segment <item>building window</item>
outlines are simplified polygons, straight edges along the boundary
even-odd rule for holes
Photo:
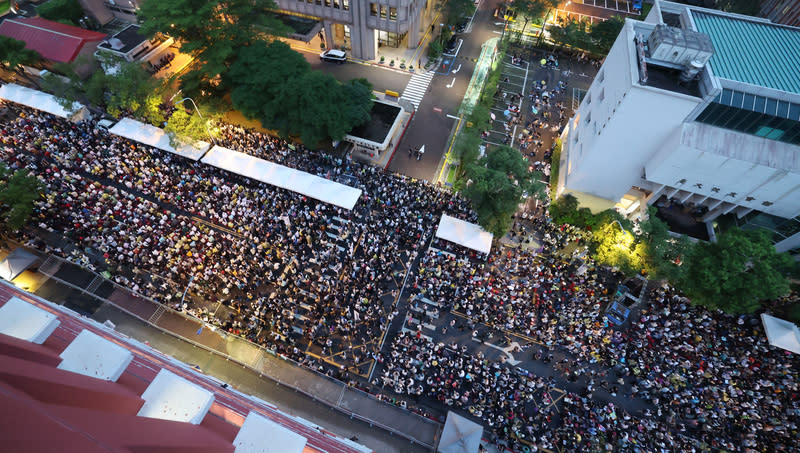
[[[372,3],[371,3],[370,6],[370,15],[373,16],[377,16],[377,10],[378,12],[377,5],[378,4]]]
[[[407,33],[398,34],[398,33],[387,32],[379,29],[378,36],[378,42],[380,46],[384,46],[396,48],[400,46],[405,37],[406,37]]]
[[[397,8],[393,7],[390,7],[389,11],[390,15],[389,13],[390,20],[396,21],[397,19]]]
[[[321,6],[322,4],[322,0],[315,0],[315,4]]]
[[[387,6],[383,5],[381,5],[380,8],[380,18],[385,19],[386,19],[387,15]]]
[[[601,83],[604,82],[604,71],[601,70],[598,76],[599,80]]]
[[[590,124],[591,122],[591,112],[589,112],[586,117],[586,124]]]
[[[349,10],[349,0],[342,0],[342,9],[346,11]]]
[[[603,87],[599,96],[599,100],[600,102],[604,101],[605,95],[605,91]]]
[[[333,4],[335,9],[340,9],[340,5],[339,0],[333,0]]]
[[[330,7],[331,5],[331,0],[324,0],[324,6],[326,7]]]
[[[586,105],[590,105],[591,103],[591,95],[587,93],[585,96],[585,99]]]

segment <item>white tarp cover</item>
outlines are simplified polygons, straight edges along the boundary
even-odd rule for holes
[[[440,453],[476,453],[479,451],[483,430],[482,426],[463,417],[453,412],[448,412],[445,424],[437,450]]]
[[[217,146],[215,146],[203,157],[202,162],[228,171],[300,194],[350,210],[354,207],[362,192],[361,190],[314,175],[271,162],[243,153]]]
[[[66,109],[58,103],[55,96],[36,90],[14,84],[5,84],[0,87],[0,98],[53,114],[53,115],[69,119],[73,121],[79,121],[88,117],[89,113],[85,106],[74,102],[71,109]]]
[[[443,214],[436,233],[436,237],[443,239],[486,254],[490,253],[493,235],[478,225],[474,224]]]
[[[233,442],[234,448],[234,453],[302,453],[307,442],[306,438],[274,422],[268,418],[251,411],[244,422]]]
[[[125,348],[84,329],[60,354],[62,361],[57,368],[64,370],[99,379],[116,382],[134,358],[133,354]]]
[[[774,346],[790,351],[796,354],[800,354],[800,330],[796,325],[789,321],[785,320],[765,314],[761,314],[762,321],[769,343]]]
[[[10,282],[40,259],[35,255],[21,248],[17,248],[10,253],[0,264],[0,277]]]
[[[200,141],[193,144],[183,144],[176,149],[170,143],[170,137],[164,130],[151,125],[128,118],[123,118],[109,130],[110,133],[184,157],[197,162],[203,155],[210,145],[208,142]]]
[[[41,345],[60,324],[57,316],[45,310],[35,306],[15,296],[6,302],[0,309],[0,333]]]
[[[200,424],[214,402],[214,394],[198,385],[191,382],[165,369],[161,369],[140,398],[146,401],[137,415],[144,417]]]

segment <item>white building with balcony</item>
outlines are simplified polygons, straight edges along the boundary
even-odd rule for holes
[[[583,205],[598,210],[614,206],[633,217],[649,204],[665,203],[687,207],[699,222],[711,222],[724,214],[744,228],[769,228],[779,251],[800,248],[800,28],[778,25],[763,19],[657,0],[645,21],[628,20],[587,93],[562,134],[562,149],[557,194],[573,193]]]

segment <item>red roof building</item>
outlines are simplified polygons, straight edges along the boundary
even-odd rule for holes
[[[219,382],[172,358],[116,332],[112,327],[82,317],[0,280],[0,433],[4,452],[105,452],[300,453],[371,453],[369,449],[283,412],[261,400],[221,386]]]
[[[0,23],[0,35],[9,37],[26,42],[26,48],[34,50],[40,53],[44,59],[55,62],[68,63],[73,62],[80,54],[90,54],[94,52],[98,44],[105,39],[108,35],[36,17],[34,18],[19,18],[7,19]]]

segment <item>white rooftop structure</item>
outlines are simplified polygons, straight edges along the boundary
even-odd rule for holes
[[[268,418],[250,411],[233,442],[235,453],[302,453],[307,442],[306,438],[284,427]]]
[[[443,239],[486,254],[490,253],[493,238],[493,234],[486,231],[478,225],[474,224],[443,214],[436,232],[436,237]]]
[[[361,190],[314,175],[219,146],[215,146],[201,159],[204,163],[253,179],[350,210],[353,208],[361,195]]]
[[[800,330],[796,325],[789,321],[785,320],[765,314],[761,314],[761,317],[769,343],[774,346],[790,351],[796,354],[800,354]]]
[[[481,425],[450,411],[447,415],[446,421],[439,444],[437,448],[437,453],[478,453],[483,432],[483,428]]]
[[[198,161],[208,149],[210,144],[204,141],[199,141],[192,144],[181,144],[177,149],[170,144],[170,135],[162,129],[128,118],[123,118],[109,130],[110,133],[187,158],[194,161]]]
[[[0,333],[41,345],[60,324],[56,316],[15,296],[0,308]]]
[[[83,330],[67,347],[59,356],[64,360],[57,366],[60,369],[95,378],[116,382],[133,359],[133,354],[127,349],[101,337],[87,330]]]
[[[36,90],[14,84],[5,84],[0,87],[0,98],[20,104],[64,118],[75,121],[79,121],[88,117],[89,113],[85,106],[77,103],[73,103],[70,109],[65,109],[62,105],[58,103],[58,98],[52,95]]]
[[[213,393],[167,370],[161,369],[158,374],[141,396],[145,403],[137,414],[138,416],[199,424],[204,418],[214,401]]]

